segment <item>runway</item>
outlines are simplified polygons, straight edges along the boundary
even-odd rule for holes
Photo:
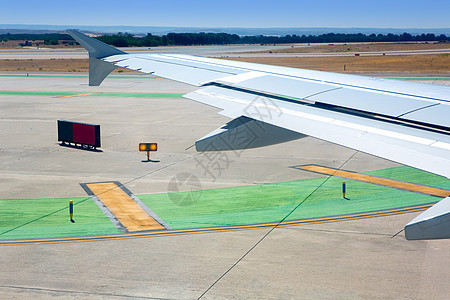
[[[266,52],[289,48],[291,47],[285,45],[277,46],[273,46],[245,45],[243,46],[200,46],[178,47],[135,48],[121,48],[123,51],[136,54],[148,52],[151,53],[163,53],[182,54],[197,55],[211,57],[256,57],[260,58],[275,57],[281,58],[286,57],[331,57],[354,56],[357,54],[363,56],[403,55],[417,55],[446,54],[450,53],[450,49],[435,49],[402,51],[378,51],[354,52],[304,53],[264,53]],[[14,50],[0,50],[0,59],[9,59],[26,60],[31,59],[35,60],[46,59],[88,59],[88,54],[82,49],[19,49],[22,51]],[[300,46],[303,48],[309,46]]]
[[[0,292],[4,298],[44,298],[55,297],[97,299],[107,298],[178,299],[274,298],[337,299],[378,298],[443,299],[449,294],[450,254],[448,241],[406,241],[402,233],[391,238],[424,208],[424,204],[395,210],[374,210],[365,214],[329,214],[319,217],[244,225],[196,227],[159,232],[81,236],[66,238],[28,239],[21,244],[3,240],[0,249]],[[291,166],[312,164],[361,173],[398,167],[397,164],[311,138],[270,147],[228,154],[229,164],[219,173],[206,173],[196,159],[209,159],[191,149],[185,150],[198,138],[223,125],[229,119],[216,114],[217,110],[176,96],[192,91],[192,87],[161,79],[151,79],[136,75],[125,75],[129,78],[108,78],[101,87],[88,87],[86,74],[18,77],[2,74],[0,86],[0,180],[1,199],[33,204],[30,199],[87,197],[80,182],[119,181],[148,203],[163,205],[162,194],[170,193],[169,183],[178,173],[187,172],[196,176],[204,191],[250,186],[256,189],[266,185],[301,180],[323,180],[324,175],[298,170]],[[82,151],[58,146],[56,139],[56,119],[62,119],[102,124],[102,153]],[[192,221],[190,213],[203,213],[195,222],[219,218],[202,207],[216,206],[219,212],[230,207],[216,194],[216,202],[200,201],[176,211],[174,203],[165,213],[172,213],[175,225]],[[160,163],[142,163],[144,156],[136,150],[139,142],[157,141],[160,147],[154,158]],[[387,194],[386,201],[398,202],[397,194]],[[7,201],[0,201],[2,211],[8,210]],[[425,185],[433,185],[440,181],[432,177]],[[233,215],[222,214],[223,220],[230,220]],[[179,191],[189,191],[189,186],[181,186]],[[285,201],[289,208],[299,203]],[[314,208],[319,202],[310,201],[310,207]],[[40,211],[47,210],[34,202]],[[241,204],[231,201],[236,208]],[[55,214],[54,223],[60,222]],[[284,195],[280,199],[291,199]]]

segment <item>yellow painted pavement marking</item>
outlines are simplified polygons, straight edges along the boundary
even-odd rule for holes
[[[108,209],[123,226],[130,232],[164,229],[166,229],[152,217],[132,199],[132,198],[113,182],[107,182],[103,183],[97,183],[87,184],[88,187],[95,195]]]
[[[344,178],[353,179],[358,181],[376,184],[395,188],[424,194],[433,196],[444,197],[448,197],[450,194],[449,190],[425,186],[416,184],[389,179],[372,176],[348,171],[344,171],[332,168],[325,167],[314,165],[306,165],[304,166],[297,166],[296,168],[323,174],[335,176]]]
[[[94,93],[89,93],[79,94],[64,96],[56,97],[59,98],[67,98],[72,97],[85,96],[89,95],[100,94],[97,92],[92,92]]]

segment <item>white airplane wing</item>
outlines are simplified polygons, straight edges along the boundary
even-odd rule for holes
[[[311,136],[450,178],[450,91],[449,87],[358,76],[214,59],[187,55],[155,54],[128,54],[76,31],[69,30],[70,34],[89,51],[90,67],[90,85],[99,85],[115,67],[122,67],[171,79],[200,87],[195,92],[187,93],[184,97],[219,108],[221,114],[234,119],[196,142],[196,151],[212,151],[253,148]],[[410,239],[439,238],[450,238],[450,201],[441,201],[438,217],[430,213],[419,216],[405,227],[406,237]]]

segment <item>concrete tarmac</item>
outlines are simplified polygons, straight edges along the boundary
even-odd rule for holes
[[[50,298],[113,299],[249,299],[446,299],[450,293],[450,241],[406,241],[402,233],[390,238],[419,213],[401,215],[361,220],[283,228],[95,242],[0,247],[0,295],[5,299],[46,299]],[[391,167],[397,164],[312,138],[306,138],[288,143],[240,152],[227,152],[228,165],[220,171],[201,167],[210,163],[210,158],[187,148],[197,139],[230,120],[217,114],[218,110],[183,98],[155,98],[88,96],[61,98],[54,96],[13,96],[0,94],[0,183],[1,199],[86,196],[79,182],[120,181],[136,194],[167,192],[169,180],[183,171],[197,176],[203,188],[216,188],[322,177],[318,174],[292,169],[293,165],[314,164],[360,172]],[[153,93],[186,93],[196,88],[178,83],[139,75],[108,79],[99,87],[89,87],[86,79],[60,73],[61,77],[1,77],[0,91],[44,91],[88,93],[123,93],[130,92]],[[92,152],[62,147],[57,142],[56,123],[57,119],[102,124],[102,152]],[[159,151],[151,155],[156,163],[142,163],[146,155],[137,151],[138,142],[159,142]]]

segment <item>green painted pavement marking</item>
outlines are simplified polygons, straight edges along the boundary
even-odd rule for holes
[[[63,237],[85,235],[96,235],[120,233],[117,229],[90,198],[76,198],[18,199],[0,200],[0,239],[34,238],[59,236]],[[75,223],[70,223],[69,212],[69,200],[74,200],[74,217]]]
[[[31,74],[27,75],[16,74],[12,74],[10,75],[0,75],[0,77],[17,77],[15,78],[24,77],[28,77],[47,78],[89,78],[89,76],[87,75],[35,75]],[[143,79],[141,78],[148,79],[155,79],[160,78],[162,77],[154,76],[139,75],[135,76],[124,76],[112,75],[107,77],[108,78],[121,79],[138,79],[136,78]]]
[[[387,77],[386,79],[403,80],[420,81],[445,81],[450,80],[450,78],[403,78]]]
[[[178,206],[171,202],[168,194],[156,194],[142,195],[138,197],[174,229],[235,225],[272,222],[278,222],[307,197],[310,197],[286,219],[291,220],[320,217],[396,208],[412,205],[424,204],[436,202],[439,198],[346,179],[348,200],[342,199],[342,179],[335,177],[328,179],[313,195],[308,195],[327,179],[325,178],[298,181],[286,182],[234,188],[203,190],[200,199],[191,206]],[[438,179],[437,185],[450,190],[450,181],[427,173],[406,167],[400,167],[403,174],[414,173],[415,179],[422,178],[422,184]],[[384,174],[400,175],[393,170],[387,170]],[[189,201],[190,192],[179,193],[186,196]],[[378,176],[378,172],[368,172],[369,174]],[[428,179],[429,174],[434,178]]]
[[[143,202],[174,229],[209,227],[274,222],[278,222],[307,197],[309,198],[291,214],[287,220],[321,217],[397,208],[412,205],[427,204],[441,200],[439,198],[346,179],[348,200],[342,199],[342,178],[333,177],[328,179],[324,178],[238,187],[231,188],[203,190],[198,200],[192,204],[189,192],[173,193],[181,198],[188,196],[179,203],[186,206],[175,205],[167,193],[138,195]],[[96,235],[119,233],[115,227],[90,198],[70,198],[75,202],[74,213],[75,224],[70,223],[68,210],[69,198],[41,199],[0,200],[0,239],[15,239]],[[371,175],[441,188],[450,189],[450,180],[442,177],[405,166],[364,173]],[[326,180],[326,181],[313,195],[309,195]]]
[[[185,94],[165,93],[110,93],[104,92],[106,93],[101,93],[82,96],[85,97],[134,97],[153,98],[181,98]]]
[[[28,96],[52,96],[59,97],[66,96],[81,95],[78,97],[130,97],[151,98],[181,98],[185,94],[165,93],[106,93],[102,93],[90,94],[86,92],[55,92],[33,91],[0,91],[0,95],[5,95]],[[86,93],[88,95],[82,95]]]

